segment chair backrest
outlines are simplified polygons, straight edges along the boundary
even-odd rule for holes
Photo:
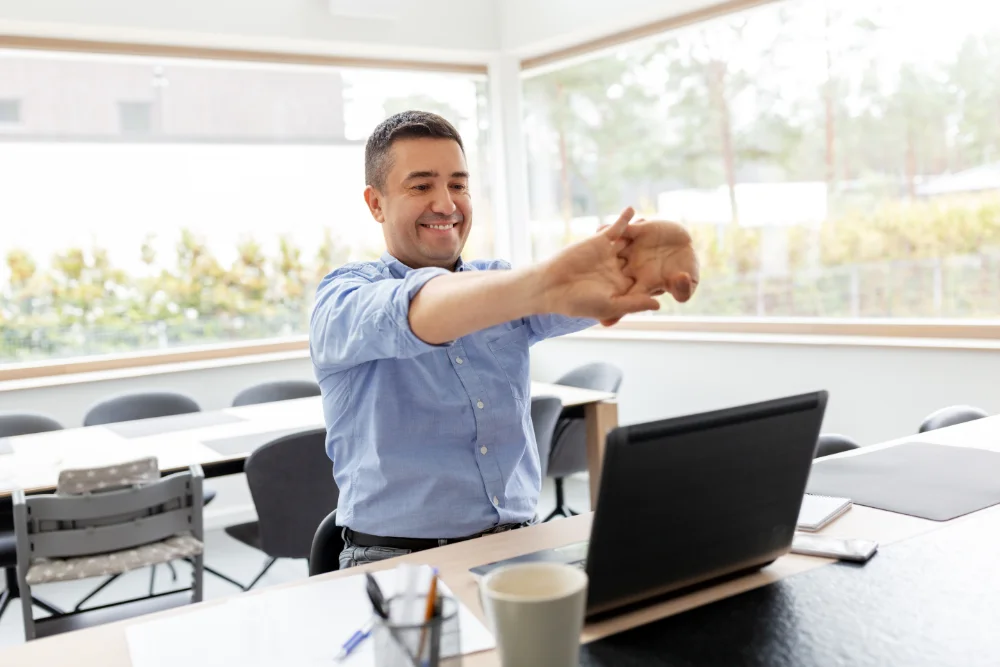
[[[0,437],[9,437],[61,430],[63,426],[56,420],[43,414],[35,413],[0,412]]]
[[[141,392],[114,397],[97,403],[88,410],[84,419],[84,426],[91,426],[143,419],[161,417],[200,412],[201,408],[195,400],[185,395],[172,392]]]
[[[318,384],[313,381],[291,380],[262,383],[245,389],[239,392],[234,399],[232,405],[235,407],[272,402],[286,400],[319,396],[321,392]]]
[[[153,483],[161,479],[157,457],[146,457],[144,458],[101,467],[82,469],[64,469],[59,472],[56,490],[57,495],[77,495],[94,492],[103,492]]]
[[[323,519],[316,531],[313,538],[309,558],[309,575],[311,576],[339,570],[339,557],[345,546],[341,526],[336,525],[337,513],[335,509]]]
[[[846,436],[840,434],[826,433],[819,436],[815,453],[813,458],[818,458],[834,454],[859,448],[860,446],[856,441]]]
[[[261,551],[273,557],[308,558],[313,537],[318,525],[337,506],[339,491],[333,476],[332,464],[325,450],[326,428],[317,428],[281,437],[257,449],[246,461],[245,472],[258,517]]]
[[[558,379],[557,384],[574,387],[615,393],[619,390],[623,377],[623,372],[617,366],[603,362],[597,362],[578,367]]]
[[[202,486],[203,474],[200,466],[193,466],[189,471],[171,475],[152,483],[104,492],[79,495],[36,495],[28,497],[19,489],[14,495],[14,516],[19,568],[26,569],[33,559],[45,557],[67,558],[123,550],[162,540],[183,533],[190,533],[203,540],[202,511]]]
[[[919,429],[919,433],[922,433],[960,424],[966,422],[988,417],[988,413],[981,409],[973,406],[964,405],[948,406],[936,411],[927,417],[922,423]]]
[[[532,396],[531,401],[531,418],[541,466],[541,474],[543,478],[547,475],[548,466],[556,424],[562,411],[562,402],[558,397],[548,396]]]

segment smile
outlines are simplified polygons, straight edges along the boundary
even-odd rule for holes
[[[427,228],[437,230],[449,230],[455,227],[456,223],[450,223],[446,224],[421,224],[421,226]]]

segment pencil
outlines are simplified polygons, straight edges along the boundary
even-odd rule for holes
[[[425,610],[424,626],[422,629],[417,654],[417,659],[422,660],[423,651],[426,638],[427,625],[433,617],[437,592],[437,573],[435,572],[432,576],[427,596],[427,602]]]

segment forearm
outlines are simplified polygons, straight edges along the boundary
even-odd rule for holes
[[[542,312],[544,305],[544,282],[540,268],[531,268],[506,271],[462,272],[437,277],[427,282],[411,301],[408,318],[412,333],[428,344],[442,344],[489,327]]]

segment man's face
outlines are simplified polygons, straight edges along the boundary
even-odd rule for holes
[[[472,208],[468,185],[468,171],[464,154],[458,143],[449,139],[416,138],[393,142],[391,168],[380,191],[369,184],[365,191],[365,198],[374,218],[383,225],[383,231],[389,253],[411,268],[421,268],[431,266],[453,269],[468,237],[472,222]]]

